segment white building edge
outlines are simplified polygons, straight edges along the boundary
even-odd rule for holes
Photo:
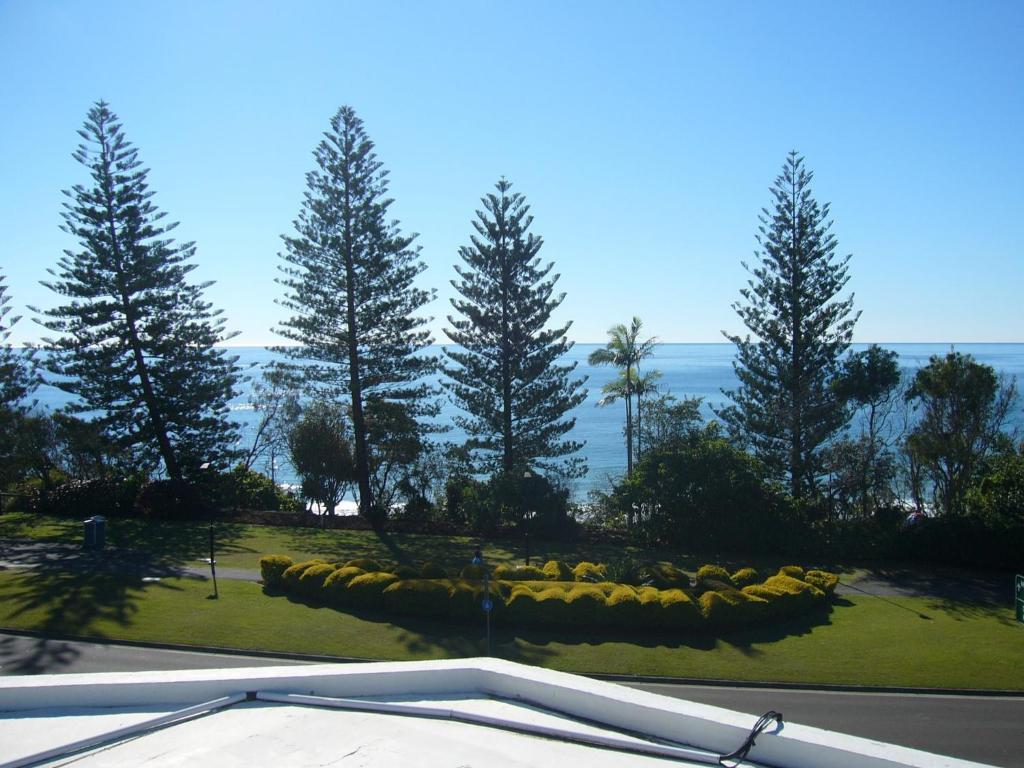
[[[537,768],[548,766],[712,766],[745,742],[757,718],[726,709],[670,698],[569,674],[488,658],[440,661],[321,665],[162,672],[50,675],[0,678],[0,767],[76,765],[85,768],[96,766],[304,766],[519,766]],[[787,722],[773,722],[757,738],[745,761],[726,760],[724,764],[786,768],[965,768],[979,764]]]

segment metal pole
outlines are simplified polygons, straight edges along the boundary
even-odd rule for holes
[[[216,575],[215,560],[215,542],[214,523],[211,519],[209,531],[210,549],[210,564],[214,590],[213,599],[219,599],[219,595]]]

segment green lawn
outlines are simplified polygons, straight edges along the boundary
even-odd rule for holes
[[[387,563],[435,561],[455,573],[468,563],[479,539],[471,537],[393,533],[381,536],[369,531],[329,530],[222,523],[217,523],[217,564],[223,568],[257,569],[260,555],[282,553],[298,561],[316,558],[338,563],[357,557],[372,557]],[[150,552],[158,562],[193,565],[209,555],[209,525],[204,523],[112,518],[108,520],[108,545]],[[645,549],[605,542],[570,543],[541,541],[533,544],[530,555],[541,562],[553,558],[575,563],[582,560],[609,562],[627,555],[642,560],[666,560],[693,574],[700,565],[716,562],[734,570],[751,564],[767,575],[791,561],[777,558],[740,558],[713,553],[700,553]],[[81,520],[16,513],[0,514],[0,538],[72,542],[82,541]],[[492,539],[484,542],[484,553],[491,566],[506,562],[524,562],[527,548],[522,540]],[[846,582],[863,573],[839,563],[798,563],[842,573]]]
[[[646,636],[595,637],[590,633],[519,631],[499,627],[494,634],[494,654],[508,659],[575,672],[637,674],[761,681],[902,686],[1024,689],[1024,626],[1017,625],[1009,608],[940,602],[926,598],[842,597],[831,611],[772,627],[734,633],[721,638]],[[262,594],[260,585],[222,580],[219,600],[210,600],[211,584],[203,579],[170,579],[152,583],[101,574],[72,574],[53,571],[0,571],[0,626],[87,637],[311,653],[394,660],[463,657],[484,653],[483,627],[357,617]]]

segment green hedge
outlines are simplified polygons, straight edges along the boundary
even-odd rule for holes
[[[595,582],[604,581],[606,577],[606,566],[602,564],[597,564],[585,561],[577,564],[572,570],[575,581],[586,581]]]
[[[377,560],[370,558],[358,558],[347,561],[343,565],[343,567],[356,567],[368,572],[380,572],[385,571],[383,567]]]
[[[688,575],[678,568],[671,564],[667,563],[657,563],[647,567],[646,571],[650,579],[651,585],[661,589],[677,588],[684,589],[690,587],[690,580]]]
[[[446,570],[438,564],[432,561],[425,561],[421,567],[421,574],[423,579],[445,579],[448,575]]]
[[[733,573],[731,579],[736,588],[740,588],[761,582],[759,574],[754,568],[747,567],[740,569]]]
[[[573,570],[563,561],[554,560],[550,560],[545,563],[542,570],[546,579],[559,582],[570,581],[574,580]]]
[[[543,569],[537,566],[518,566],[506,564],[501,564],[496,567],[493,572],[493,577],[499,579],[517,581],[537,581],[546,579],[546,575]]]
[[[543,626],[579,629],[609,627],[627,631],[643,629],[673,632],[727,630],[800,614],[827,603],[839,579],[831,572],[798,570],[805,578],[794,577],[798,567],[788,566],[762,583],[745,584],[740,590],[731,584],[757,578],[754,569],[742,569],[731,576],[718,566],[703,566],[698,576],[698,593],[678,587],[633,586],[602,581],[576,580],[546,581],[544,568],[495,568],[495,575],[507,575],[488,582],[493,619],[517,626]],[[369,571],[349,563],[339,569],[318,559],[290,565],[290,558],[269,555],[259,561],[266,584],[277,585],[294,594],[345,609],[359,609],[446,620],[473,621],[483,620],[484,581],[477,578],[404,578],[384,570]],[[599,579],[604,570],[594,563],[580,563],[571,575]],[[380,566],[370,559],[357,559],[349,562]],[[565,570],[552,567],[549,572],[565,576]],[[514,580],[522,576],[533,576],[532,580]],[[666,568],[665,576],[675,575]]]
[[[733,587],[737,587],[729,573],[724,567],[717,565],[707,564],[702,566],[697,570],[695,582],[697,587],[701,587],[705,585],[709,582],[716,582]]]
[[[299,586],[300,579],[305,570],[313,566],[326,564],[324,560],[314,559],[294,564],[283,571],[282,578],[282,586],[288,590],[297,591]]]
[[[265,586],[271,588],[277,588],[281,586],[284,572],[294,564],[292,558],[280,555],[269,555],[260,558],[259,565],[262,580]]]

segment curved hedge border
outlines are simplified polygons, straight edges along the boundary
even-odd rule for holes
[[[603,627],[680,630],[726,630],[791,617],[827,604],[839,580],[835,574],[788,565],[759,584],[754,569],[743,569],[732,575],[717,566],[703,566],[699,571],[695,590],[674,587],[636,586],[589,580],[604,573],[604,566],[582,562],[574,569],[552,560],[545,568],[499,566],[489,584],[494,620],[513,625],[584,628]],[[418,570],[410,566],[400,566],[397,573],[386,571],[375,560],[359,559],[336,565],[317,560],[294,563],[288,557],[273,555],[259,559],[264,585],[340,609],[376,610],[391,614],[463,621],[481,618],[484,593],[482,566],[466,566],[459,578],[448,578],[440,568],[430,562]],[[547,573],[559,578],[574,572],[578,580],[542,580]]]

